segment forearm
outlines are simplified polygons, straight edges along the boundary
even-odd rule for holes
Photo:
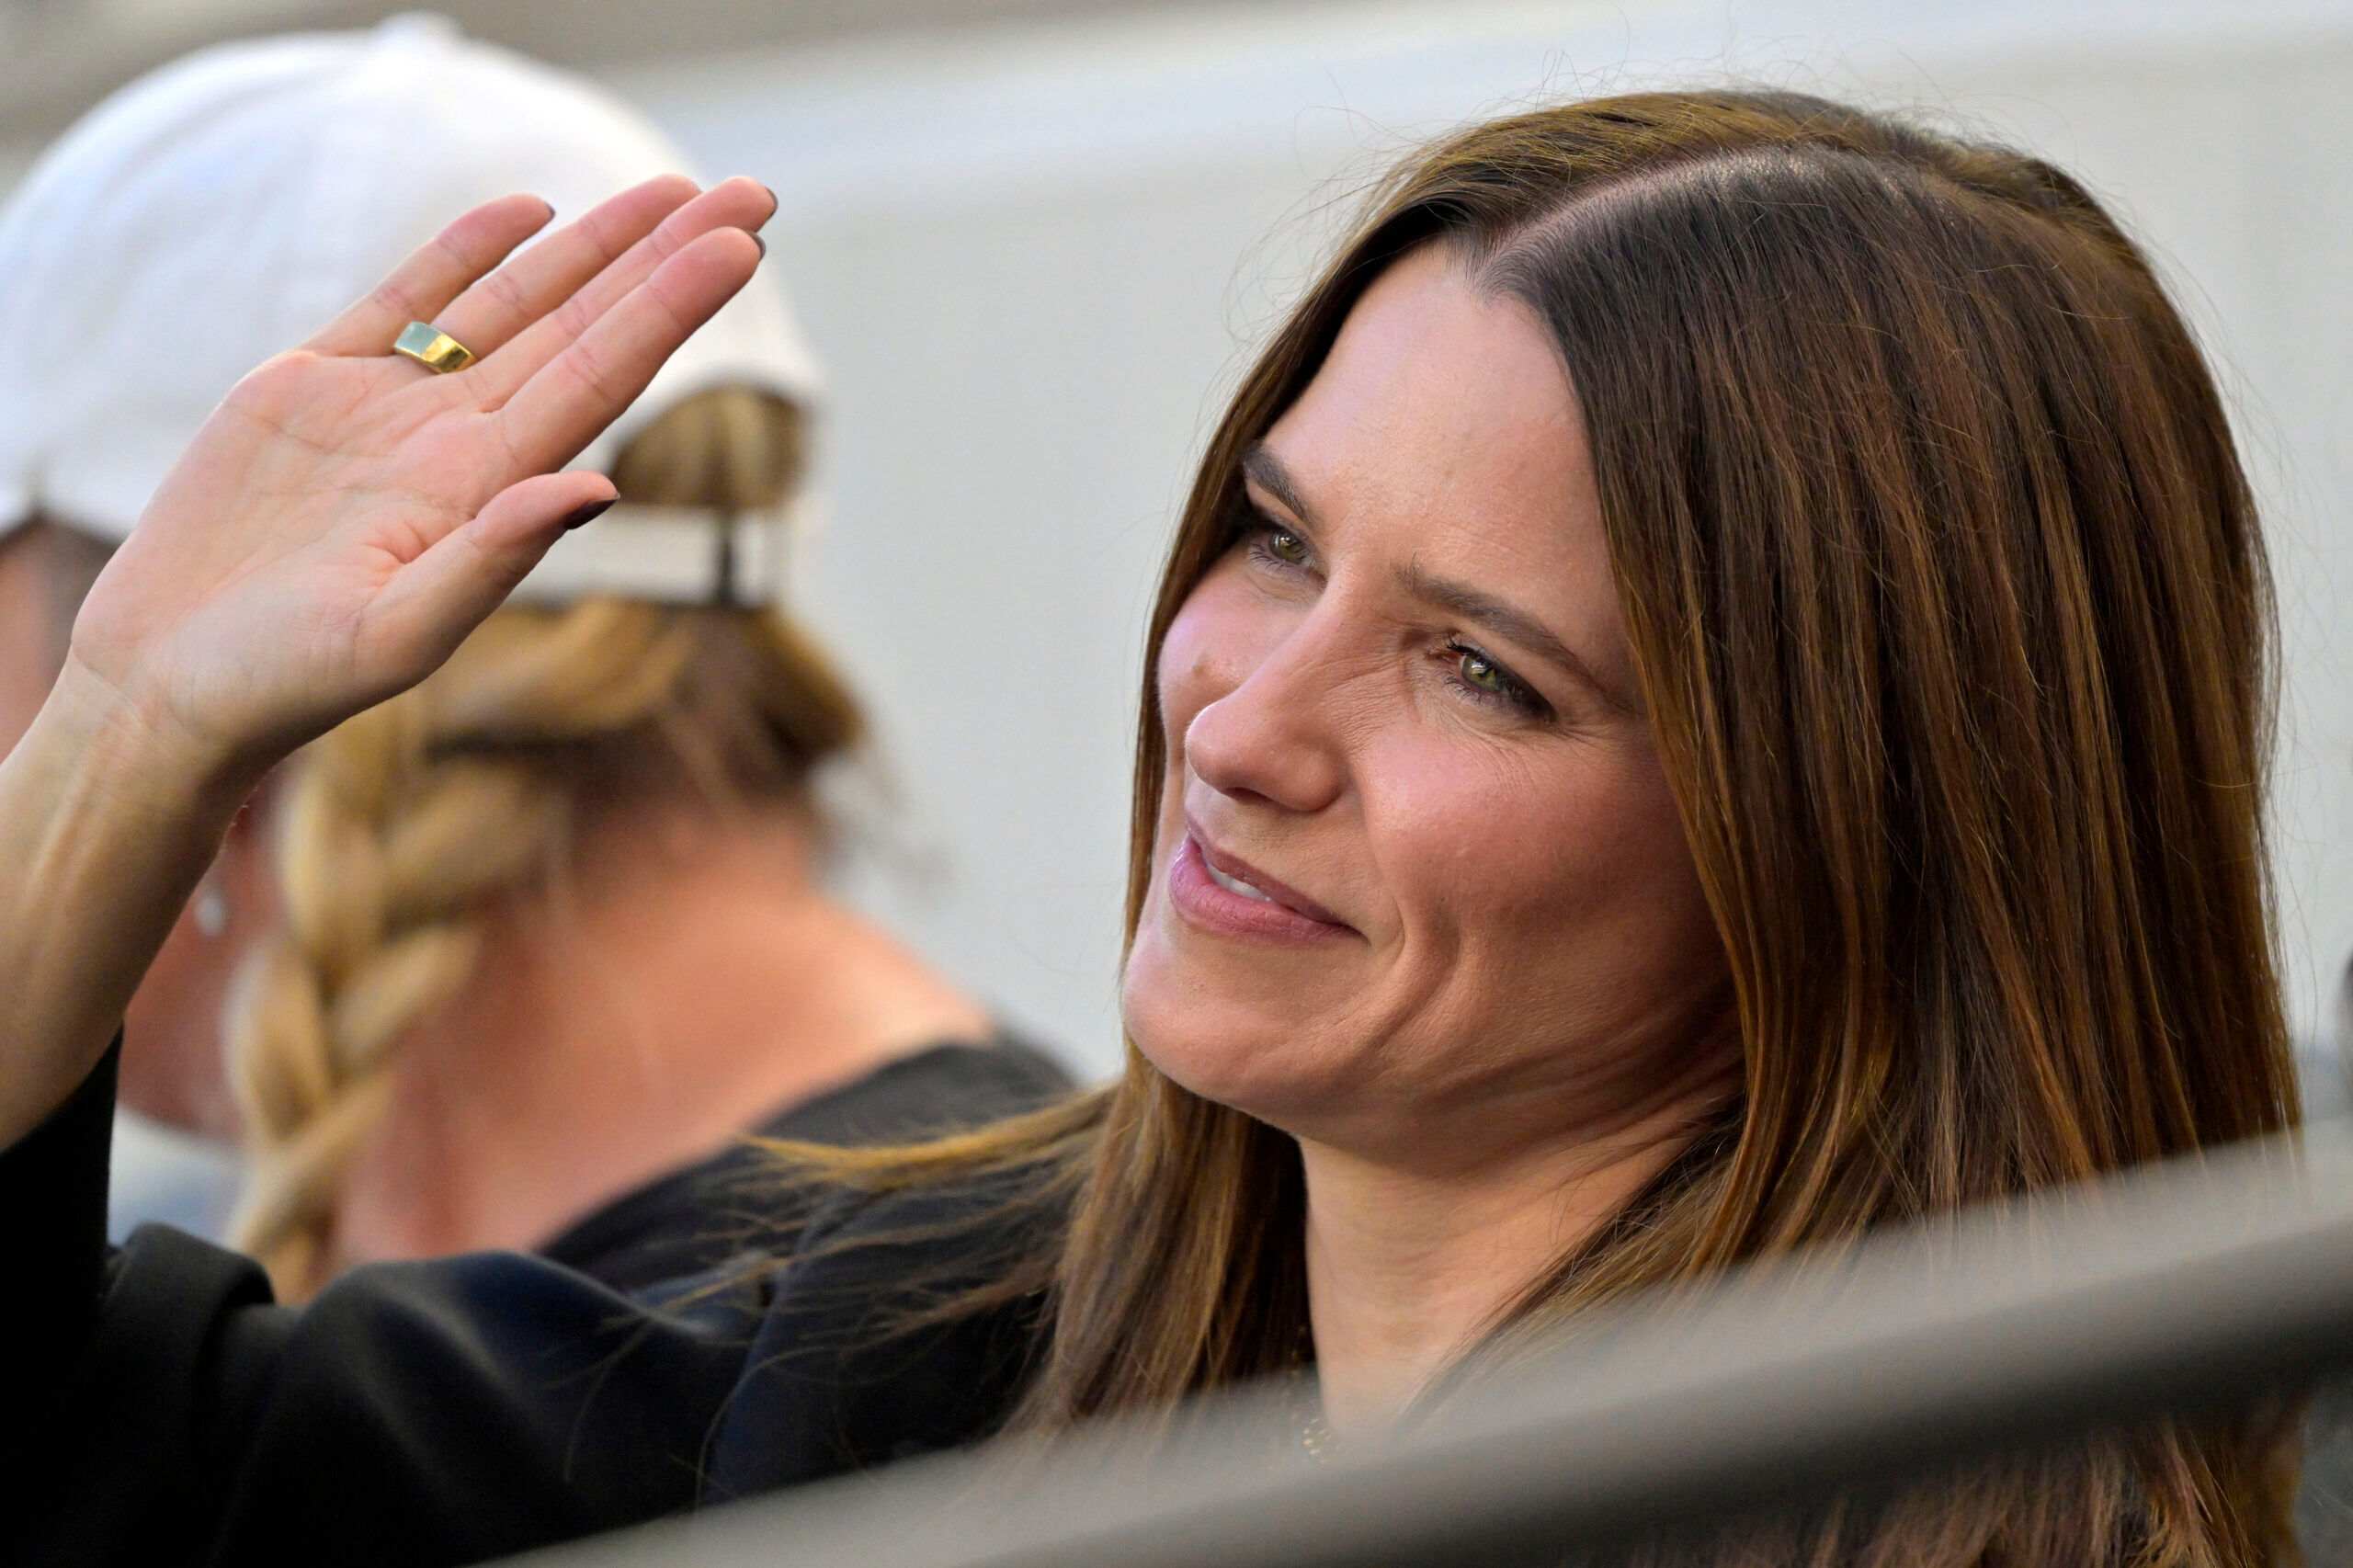
[[[31,727],[0,767],[0,1148],[15,1142],[64,1101],[105,1051],[143,973],[212,857],[252,782],[246,773],[158,724],[78,665],[71,663]]]

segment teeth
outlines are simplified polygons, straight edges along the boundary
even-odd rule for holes
[[[1222,872],[1204,858],[1202,864],[1211,880],[1219,886],[1229,892],[1256,902],[1274,902],[1269,896],[1245,881]]]

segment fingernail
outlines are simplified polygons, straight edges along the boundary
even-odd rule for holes
[[[575,509],[565,517],[562,525],[564,531],[571,531],[597,518],[615,504],[617,497],[605,499],[586,504]]]
[[[772,206],[772,213],[780,207],[780,200],[772,187],[766,186],[763,182],[762,188],[770,196]]]
[[[765,239],[757,233],[752,235],[763,259],[767,254],[767,248]]]

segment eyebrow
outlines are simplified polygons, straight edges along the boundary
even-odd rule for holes
[[[1263,441],[1252,446],[1241,459],[1241,467],[1245,477],[1275,497],[1303,523],[1312,521],[1312,516],[1288,470],[1279,458]]]

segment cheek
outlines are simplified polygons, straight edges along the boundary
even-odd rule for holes
[[[1479,986],[1512,979],[1506,990],[1529,997],[1528,977],[1540,971],[1572,995],[1636,984],[1653,971],[1682,975],[1716,950],[1715,931],[1665,780],[1646,744],[1596,745],[1538,756],[1503,752],[1469,757],[1457,751],[1388,757],[1369,774],[1382,780],[1380,799],[1367,801],[1376,845],[1387,843],[1382,877],[1393,892],[1404,934]]]

